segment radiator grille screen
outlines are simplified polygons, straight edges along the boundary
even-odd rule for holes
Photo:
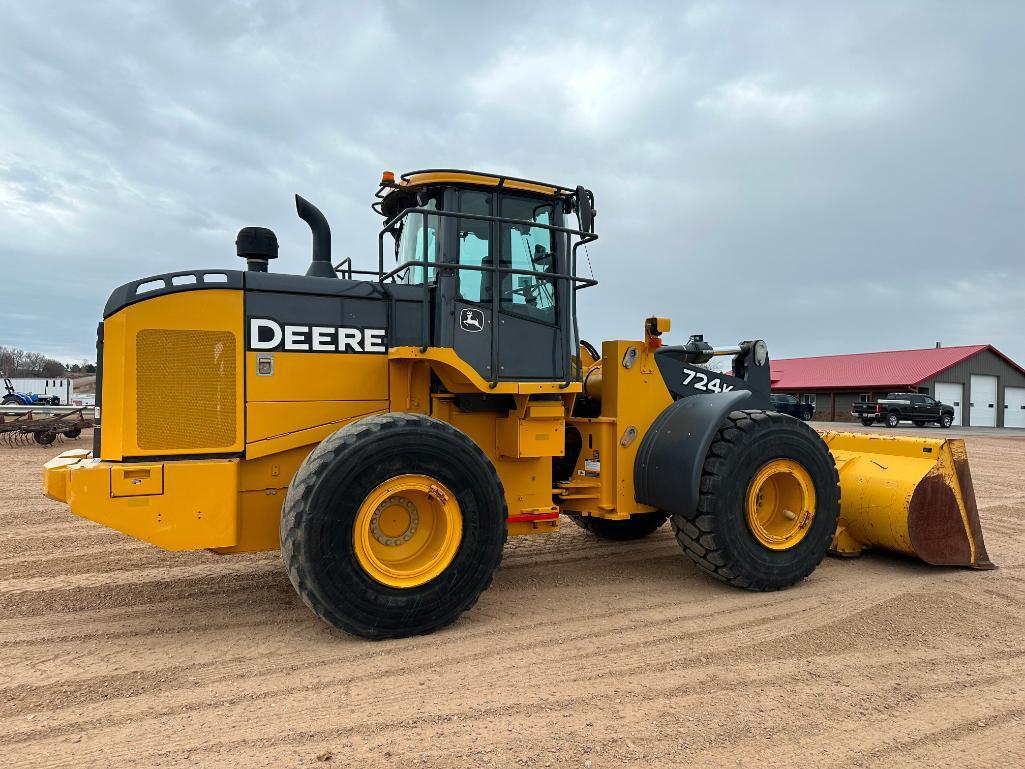
[[[140,449],[165,451],[172,453],[186,450],[226,448],[236,443],[236,338],[231,332],[151,329],[138,332],[136,339],[137,444]]]

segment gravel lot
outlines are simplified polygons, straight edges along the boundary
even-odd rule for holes
[[[349,638],[322,625],[295,597],[276,553],[223,557],[205,553],[168,554],[75,517],[39,493],[40,466],[61,449],[89,445],[89,434],[58,447],[0,448],[0,617],[0,747],[7,767],[467,767],[746,766],[771,767],[922,766],[1007,767],[1025,763],[1025,436],[967,431],[967,442],[988,549],[1000,569],[992,572],[932,568],[898,557],[871,555],[852,561],[828,559],[811,578],[795,589],[775,594],[747,594],[706,579],[685,559],[666,528],[644,542],[602,543],[569,524],[555,537],[513,539],[491,590],[456,626],[429,637],[374,643]],[[907,435],[933,433],[907,426]]]

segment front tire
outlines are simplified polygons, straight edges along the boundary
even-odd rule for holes
[[[675,513],[671,520],[677,540],[691,560],[713,577],[734,586],[757,591],[777,590],[791,586],[811,574],[824,557],[836,529],[839,512],[839,479],[833,458],[819,435],[805,423],[771,411],[733,411],[720,427],[703,464],[698,509],[691,514]]]
[[[626,541],[640,539],[651,535],[663,525],[669,517],[668,513],[661,511],[634,514],[628,519],[614,520],[578,515],[570,516],[576,525],[602,539],[617,541]]]
[[[500,562],[507,533],[505,495],[493,464],[470,438],[445,422],[419,414],[391,413],[363,418],[340,429],[311,451],[292,480],[283,507],[280,528],[282,554],[292,583],[302,600],[324,621],[351,634],[373,639],[395,638],[427,633],[448,625],[477,601]]]
[[[947,429],[951,427],[953,421],[953,417],[948,414],[944,414],[941,418],[939,423],[942,428]]]

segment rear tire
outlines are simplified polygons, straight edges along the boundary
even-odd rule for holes
[[[868,427],[872,427],[875,423],[875,419],[862,419],[861,422],[864,426]]]
[[[895,428],[899,425],[900,419],[897,413],[892,412],[886,415],[885,422],[886,426],[890,428]]]
[[[507,533],[505,495],[493,464],[471,439],[447,423],[419,414],[390,413],[363,418],[333,433],[312,451],[291,481],[283,507],[280,527],[281,549],[290,580],[303,601],[326,622],[349,633],[371,639],[397,638],[431,632],[447,625],[472,606],[489,585],[500,562]],[[368,565],[363,527],[356,524],[366,519],[364,506],[384,484],[414,475],[429,478],[452,494],[459,519],[459,547],[444,557],[449,560],[441,571],[424,582],[395,588],[379,580]],[[407,539],[381,539],[384,518],[375,516],[370,519],[374,538],[387,546],[401,546]],[[412,523],[406,533],[412,536]]]
[[[919,420],[913,420],[913,424],[917,427],[922,427],[926,425],[925,421]]]
[[[600,538],[615,541],[626,541],[640,539],[651,535],[663,525],[669,517],[668,513],[661,511],[634,514],[628,519],[614,520],[578,515],[570,516],[576,525]]]
[[[62,431],[62,433],[65,437],[70,439],[74,439],[79,437],[81,433],[81,428],[76,427]]]
[[[750,411],[733,411],[721,425],[703,464],[698,509],[690,514],[674,513],[671,520],[677,540],[691,560],[715,578],[740,588],[758,591],[776,590],[788,587],[807,577],[823,559],[836,529],[840,494],[838,474],[831,454],[817,432],[801,421],[774,412]],[[751,528],[747,503],[751,487],[766,467],[778,460],[799,466],[811,481],[816,501],[811,519],[793,544],[774,550],[762,542]]]

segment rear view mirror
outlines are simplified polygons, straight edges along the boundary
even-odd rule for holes
[[[594,233],[594,213],[592,197],[590,191],[581,186],[576,187],[576,204],[580,230],[587,233]]]

